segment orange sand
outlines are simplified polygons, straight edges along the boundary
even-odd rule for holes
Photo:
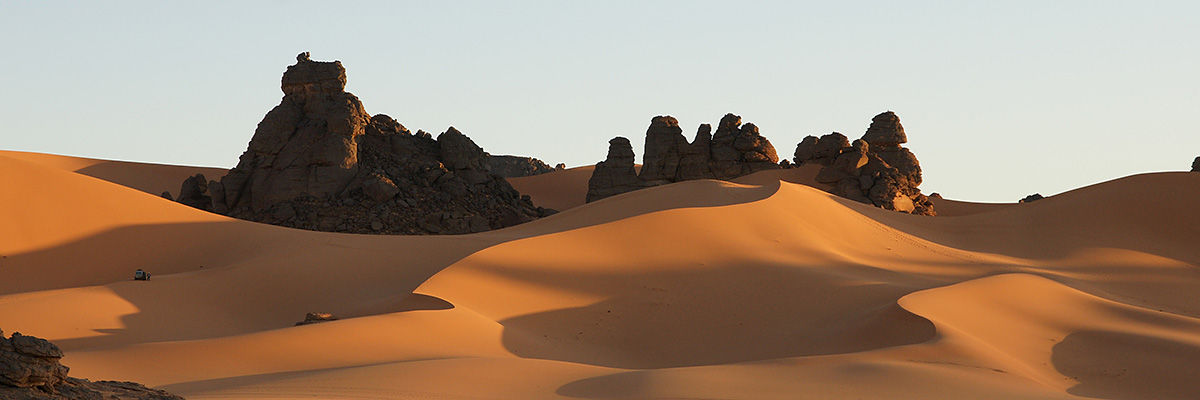
[[[1082,398],[1196,398],[1200,389],[1200,232],[1200,174],[1164,173],[1130,176],[1026,204],[988,205],[940,200],[936,206],[943,217],[920,217],[884,211],[828,195],[812,187],[815,168],[763,172],[731,182],[689,181],[582,204],[590,167],[511,180],[537,204],[564,212],[510,229],[464,236],[384,237],[302,231],[235,220],[192,209],[157,197],[197,171],[217,179],[218,171],[0,151],[0,329],[44,337],[62,346],[74,376],[137,381],[196,399],[372,398],[395,399],[689,398],[1054,399]],[[343,320],[295,327],[308,311],[333,312]],[[151,282],[130,281],[136,267],[154,273]]]

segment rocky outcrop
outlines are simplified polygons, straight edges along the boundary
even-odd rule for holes
[[[589,183],[588,202],[643,188],[682,181],[698,179],[732,179],[758,171],[781,168],[775,149],[754,124],[742,124],[740,116],[728,114],[722,118],[714,135],[710,124],[701,124],[692,143],[687,141],[677,120],[670,116],[658,116],[653,118],[646,134],[644,160],[640,174],[634,171],[634,154],[628,140],[622,137],[611,140],[607,159],[598,164]]]
[[[1039,193],[1035,193],[1025,197],[1018,201],[1020,203],[1027,203],[1044,199],[1045,197]]]
[[[281,103],[265,115],[238,164],[220,179],[206,182],[198,175],[185,181],[179,197],[180,202],[236,218],[302,229],[357,233],[406,234],[457,234],[488,231],[529,221],[553,212],[533,206],[529,198],[521,195],[501,177],[491,172],[489,155],[464,134],[451,127],[436,138],[423,131],[412,132],[386,114],[369,115],[357,97],[345,91],[346,73],[340,62],[313,61],[303,52],[283,75],[281,87],[284,94]]]
[[[634,153],[628,139],[623,137],[617,137],[609,141],[609,149],[605,160],[597,164],[589,181],[589,189],[586,200],[588,202],[647,187],[638,177],[634,164]]]
[[[6,338],[0,331],[0,399],[38,399],[53,400],[62,399],[131,400],[135,399],[158,400],[182,400],[182,398],[160,390],[151,389],[136,383],[107,381],[91,382],[84,379],[72,378],[68,376],[69,368],[61,364],[60,360],[65,355],[57,346],[43,339],[14,332],[10,338]]]
[[[197,174],[194,176],[186,178],[181,187],[177,201],[186,205],[208,211],[213,211],[213,205],[212,197],[208,195],[208,181],[203,174]],[[164,194],[169,197],[169,192]]]
[[[297,326],[307,325],[312,324],[324,322],[335,321],[339,319],[331,313],[317,312],[310,312],[306,314],[306,315],[304,320],[295,324]]]
[[[0,331],[0,386],[6,386],[23,388],[40,387],[47,387],[51,388],[63,382],[67,378],[68,368],[59,362],[64,355],[58,347],[43,339],[22,335],[18,332],[12,334],[11,338],[4,338]]]
[[[645,150],[642,168],[638,176],[641,180],[650,181],[671,181],[677,178],[682,155],[689,145],[676,119],[669,116],[659,116],[653,118],[645,136]]]
[[[742,124],[741,117],[733,114],[726,114],[721,120],[709,146],[710,158],[708,168],[716,179],[728,180],[759,171],[779,168],[779,160],[774,148],[766,138],[760,135],[758,127],[751,123]]]
[[[1200,172],[1200,157],[1196,157],[1193,162],[1192,165],[1190,172]]]
[[[898,117],[893,112],[889,111],[875,116],[861,139],[850,142],[846,136],[836,132],[819,137],[809,135],[797,145],[793,161],[795,165],[814,164],[823,165],[816,177],[816,181],[829,186],[831,192],[842,197],[890,210],[921,215],[936,215],[932,202],[917,189],[922,181],[921,170],[918,161],[909,149],[902,146],[908,140]]]
[[[99,381],[93,382],[85,379],[73,378],[67,378],[64,382],[54,387],[52,391],[48,391],[30,388],[10,388],[0,387],[0,399],[13,400],[183,400],[184,398],[162,390],[153,389],[134,382],[110,381]]]
[[[565,164],[560,163],[553,167],[536,158],[510,155],[489,155],[489,161],[491,172],[505,178],[511,178],[537,175],[555,171],[565,170]]]

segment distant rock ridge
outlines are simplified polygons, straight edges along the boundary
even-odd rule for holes
[[[178,202],[240,219],[311,230],[357,233],[401,234],[460,234],[485,231],[520,224],[554,212],[537,207],[491,170],[489,155],[469,138],[451,126],[436,138],[423,131],[412,132],[386,114],[369,115],[357,97],[345,91],[346,73],[340,62],[311,61],[308,53],[301,53],[282,76],[283,99],[259,124],[239,163],[219,180],[206,181],[201,174],[184,181]]]
[[[852,142],[843,134],[835,132],[820,137],[808,136],[797,145],[793,160],[795,165],[816,164],[822,165],[815,179],[819,183],[830,185],[833,194],[867,204],[890,210],[920,215],[936,215],[931,201],[917,189],[922,182],[921,169],[917,159],[910,150],[901,146],[908,141],[904,129],[895,113],[888,111],[875,116],[862,138]]]
[[[1034,193],[1019,200],[1018,203],[1028,203],[1044,199],[1045,197],[1039,193]]]
[[[1192,166],[1190,172],[1200,172],[1200,157],[1196,157],[1193,161]]]
[[[489,155],[489,163],[491,172],[505,178],[511,178],[537,175],[556,171],[565,170],[565,164],[560,163],[553,167],[536,158],[511,155]]]
[[[775,149],[767,139],[760,134],[758,127],[751,123],[742,123],[740,115],[728,114],[721,119],[714,135],[710,124],[701,124],[692,143],[687,141],[677,120],[670,116],[657,116],[652,119],[646,133],[645,152],[640,173],[634,169],[634,153],[628,138],[618,137],[609,141],[609,150],[605,160],[597,164],[590,180],[586,201],[589,202],[639,189],[682,181],[700,179],[732,179],[758,171],[781,168]]]
[[[134,400],[182,400],[182,398],[161,390],[151,389],[136,383],[128,382],[103,381],[93,382],[68,376],[69,368],[59,362],[64,355],[57,346],[47,340],[14,332],[10,338],[6,338],[0,330],[0,399],[25,400],[93,399]]]

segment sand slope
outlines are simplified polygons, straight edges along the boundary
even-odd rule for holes
[[[183,181],[188,177],[200,173],[210,180],[218,180],[227,173],[228,168],[199,167],[126,162],[26,152],[0,150],[0,157],[5,157],[22,160],[70,171],[115,183],[156,195],[169,191],[173,198],[178,196]]]
[[[163,169],[131,163],[106,181],[75,173],[62,158],[54,166],[0,153],[0,265],[0,329],[47,337],[63,346],[73,373],[90,378],[136,380],[195,398],[878,398],[1064,399],[1069,398],[1194,398],[1200,389],[1192,375],[1200,365],[1200,217],[1192,203],[1200,194],[1200,174],[1167,173],[1132,176],[1084,188],[1033,203],[990,207],[965,203],[954,216],[931,218],[892,213],[834,197],[812,187],[813,169],[769,171],[730,182],[690,181],[635,192],[583,205],[580,192],[581,168],[512,180],[539,205],[565,210],[555,216],[505,230],[454,237],[382,237],[301,231],[234,220],[194,210],[117,183],[162,178]],[[344,320],[292,327],[308,311],[332,311]],[[156,274],[150,282],[129,281],[133,269],[143,267]],[[69,188],[73,196],[60,196],[47,188]]]

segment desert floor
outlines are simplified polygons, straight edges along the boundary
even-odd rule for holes
[[[509,180],[537,203],[563,212],[518,227],[464,236],[372,236],[303,231],[236,220],[190,208],[158,197],[164,190],[176,195],[183,178],[198,171],[217,179],[221,169],[156,165],[1,151],[0,167],[0,329],[47,338],[63,348],[72,376],[136,381],[195,399],[526,399],[559,398],[754,399],[934,399],[1199,398],[1200,382],[1200,173],[1153,173],[1120,178],[1026,204],[981,204],[938,200],[939,218],[893,213],[832,196],[812,186],[813,167],[763,172],[733,182],[691,181],[643,190],[584,205],[589,167]],[[293,327],[311,311],[332,312],[342,320]],[[155,274],[150,282],[130,280],[137,267]]]

